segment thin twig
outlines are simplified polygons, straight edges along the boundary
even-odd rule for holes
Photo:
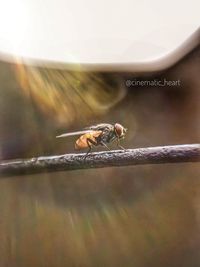
[[[28,174],[47,172],[63,171],[83,169],[99,168],[110,167],[119,167],[133,165],[151,164],[172,163],[195,162],[200,162],[200,144],[189,144],[185,145],[163,146],[157,147],[139,148],[135,149],[119,150],[107,151],[91,153],[85,158],[85,154],[69,154],[53,156],[30,158],[32,159],[26,159],[12,160],[0,162],[0,176],[6,176]]]

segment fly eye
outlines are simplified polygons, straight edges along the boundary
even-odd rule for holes
[[[124,132],[124,128],[119,124],[116,123],[115,126],[115,131],[117,136],[119,137],[123,136]]]

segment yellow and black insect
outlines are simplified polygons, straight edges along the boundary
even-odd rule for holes
[[[127,129],[122,126],[121,124],[117,123],[113,124],[104,123],[100,124],[99,124],[88,127],[81,131],[71,132],[72,133],[67,133],[57,136],[57,138],[59,138],[71,136],[80,135],[80,137],[76,140],[75,144],[75,148],[76,150],[80,150],[85,148],[89,148],[87,155],[91,150],[92,146],[98,146],[100,145],[105,147],[108,149],[110,148],[106,145],[109,143],[115,140],[117,141],[117,146],[122,149],[124,149],[120,144],[120,139],[124,139]]]

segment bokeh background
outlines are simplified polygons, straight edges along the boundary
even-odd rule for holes
[[[195,267],[200,266],[200,166],[196,163],[185,163],[181,164],[168,164],[86,170],[0,178],[0,267],[29,267],[96,266],[128,266],[142,267],[159,266],[188,266]],[[134,79],[139,74],[89,73],[81,71],[81,67],[75,72],[70,72],[63,69],[53,69],[48,66],[36,67],[25,65],[17,59],[15,65],[0,61],[0,160],[46,155],[73,153],[75,138],[55,139],[56,134],[80,129],[89,125],[102,122],[119,122],[129,129],[122,146],[129,148],[176,144],[199,143],[200,135],[200,46],[180,62],[166,72],[142,79],[155,79],[180,80],[181,87],[136,87],[126,88],[125,83],[126,79]]]

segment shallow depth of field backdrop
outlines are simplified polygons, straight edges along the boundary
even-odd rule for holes
[[[196,163],[153,165],[62,172],[58,173],[30,175],[0,179],[0,267],[27,267],[102,266],[132,266],[141,267],[160,266],[164,267],[171,266],[200,266],[200,166]],[[180,79],[181,87],[138,87],[124,88],[126,79],[124,74],[102,74],[70,73],[66,71],[50,70],[46,67],[38,69],[0,62],[0,159],[22,158],[43,155],[52,155],[73,152],[75,138],[56,140],[55,135],[65,132],[80,129],[91,124],[102,122],[119,122],[129,129],[123,144],[126,148],[176,144],[198,143],[200,136],[200,81],[199,77],[200,49],[198,48],[173,67],[155,78],[174,80]],[[135,77],[127,75],[130,79]]]

